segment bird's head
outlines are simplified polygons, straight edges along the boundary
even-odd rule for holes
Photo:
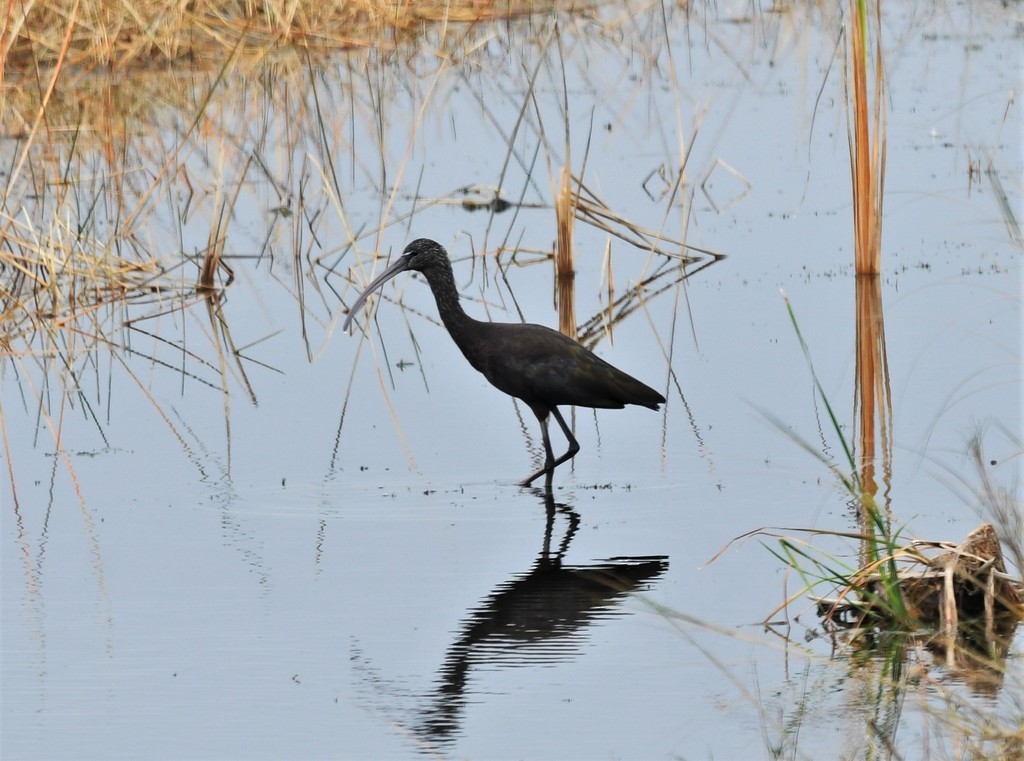
[[[399,273],[409,270],[423,272],[440,267],[451,267],[446,250],[438,243],[430,239],[420,238],[409,243],[404,250],[402,255],[371,282],[357,298],[353,304],[343,325],[343,330],[347,332],[354,317],[369,295]]]
[[[404,250],[400,261],[404,262],[403,270],[413,270],[422,272],[438,266],[446,266],[449,262],[447,253],[443,246],[432,240],[424,238],[420,238],[409,243]]]

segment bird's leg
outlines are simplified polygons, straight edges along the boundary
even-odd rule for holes
[[[527,478],[520,482],[519,486],[528,486],[536,479],[540,476],[546,474],[545,484],[550,488],[553,473],[555,460],[551,447],[548,430],[548,414],[546,410],[539,411],[535,408],[534,412],[537,417],[541,427],[542,436],[545,452],[545,466]]]
[[[552,407],[551,411],[555,417],[568,441],[569,449],[550,466],[552,470],[562,463],[574,457],[580,451],[580,446],[556,406]]]
[[[546,409],[543,413],[534,410],[541,424],[542,434],[545,451],[545,466],[536,472],[521,483],[522,486],[528,486],[541,475],[546,475],[545,484],[550,487],[555,468],[578,453],[580,446],[556,406],[549,409],[554,415],[569,443],[569,450],[557,459],[554,458],[548,431],[548,418]]]

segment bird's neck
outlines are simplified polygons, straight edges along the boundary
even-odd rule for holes
[[[427,280],[434,295],[440,317],[447,330],[461,350],[464,346],[464,341],[468,339],[468,332],[477,321],[466,314],[461,305],[451,269],[434,269],[423,273]]]

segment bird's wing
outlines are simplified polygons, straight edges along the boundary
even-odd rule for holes
[[[496,323],[486,337],[486,347],[480,350],[481,363],[478,368],[497,388],[530,404],[545,406],[569,405],[604,408],[620,408],[627,404],[638,404],[656,408],[662,397],[644,384],[606,362],[578,343],[558,332],[544,326]]]

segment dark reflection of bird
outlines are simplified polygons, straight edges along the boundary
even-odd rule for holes
[[[467,615],[454,642],[449,647],[439,671],[436,687],[428,705],[421,710],[413,730],[426,746],[437,749],[457,740],[464,708],[469,701],[471,671],[505,666],[512,667],[547,666],[576,656],[582,651],[588,628],[628,614],[620,604],[631,594],[650,587],[669,567],[667,556],[618,557],[581,565],[564,565],[562,559],[579,526],[580,516],[568,506],[554,501],[551,490],[535,489],[548,512],[543,548],[530,570],[501,583]],[[561,513],[569,523],[558,549],[552,552],[551,541],[555,519]]]
[[[545,466],[521,482],[525,487],[543,474],[550,485],[555,467],[576,455],[580,447],[557,407],[561,405],[617,409],[632,404],[656,410],[666,400],[660,393],[604,361],[580,344],[555,330],[535,324],[485,322],[470,318],[461,307],[449,257],[441,245],[429,239],[418,239],[408,244],[400,258],[370,283],[355,301],[344,324],[346,332],[354,316],[370,294],[388,280],[406,270],[419,271],[425,276],[434,295],[442,322],[470,364],[484,375],[492,385],[527,404],[540,422],[545,452]],[[548,417],[553,414],[568,441],[569,449],[558,458],[554,458],[548,432]]]

